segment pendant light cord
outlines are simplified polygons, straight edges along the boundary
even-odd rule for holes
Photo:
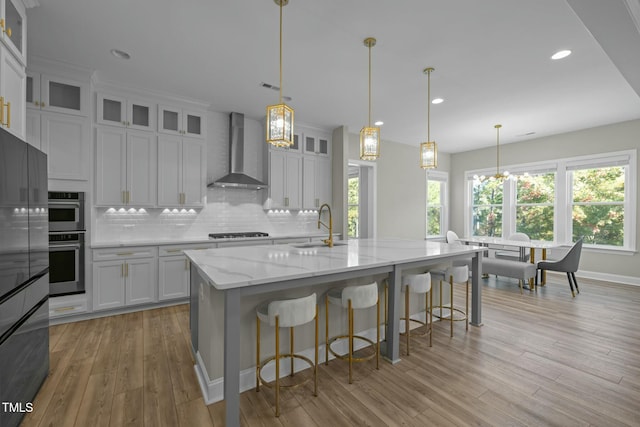
[[[280,36],[279,43],[280,56],[279,63],[280,69],[279,80],[280,78],[279,85],[280,90],[279,93],[279,103],[282,104],[282,69],[283,55],[282,42],[283,36],[282,38],[283,30],[283,6],[284,0],[279,0],[280,12],[280,31],[279,38]]]
[[[369,51],[369,73],[368,94],[369,100],[368,117],[368,126],[371,127],[371,67],[371,44],[370,42],[368,47]]]
[[[428,117],[427,124],[427,142],[431,142],[430,135],[430,107],[431,103],[430,88],[430,77],[432,69],[427,69],[428,77],[428,110],[427,119]]]

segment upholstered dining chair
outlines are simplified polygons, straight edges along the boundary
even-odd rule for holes
[[[549,271],[566,272],[572,295],[574,298],[576,290],[580,294],[575,274],[579,266],[583,238],[582,237],[576,241],[572,247],[562,259],[555,261],[542,261],[537,263],[537,269],[541,271]],[[536,274],[536,287],[538,282],[538,274]],[[575,291],[574,290],[574,284],[575,286]]]

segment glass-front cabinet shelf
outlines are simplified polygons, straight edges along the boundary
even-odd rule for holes
[[[135,129],[151,131],[155,130],[155,104],[141,100],[125,98],[101,93],[97,94],[97,123]]]
[[[201,113],[165,105],[159,105],[158,110],[158,131],[167,134],[196,137],[201,138],[205,138],[205,126],[204,115]]]
[[[36,109],[87,116],[88,114],[88,104],[87,99],[88,89],[88,85],[63,78],[42,74],[27,72],[26,95],[27,107]]]
[[[26,65],[26,10],[21,0],[1,0],[0,21],[0,25],[2,32],[0,37],[5,45],[18,59],[24,65]]]

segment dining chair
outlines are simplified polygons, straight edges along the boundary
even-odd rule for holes
[[[578,284],[576,280],[575,273],[578,269],[583,241],[582,237],[576,241],[572,247],[562,259],[555,261],[541,261],[537,263],[537,269],[541,271],[551,271],[564,272],[566,273],[571,290],[572,296],[575,297],[575,292],[579,292]],[[535,275],[536,287],[538,282],[538,274]],[[574,290],[574,284],[575,286],[575,291]]]
[[[530,253],[525,254],[525,259],[520,259],[519,253],[514,250],[501,250],[495,252],[495,258],[512,260],[519,261],[530,261]],[[530,242],[530,238],[526,233],[517,232],[512,234],[507,237],[507,240],[519,241],[524,242]]]

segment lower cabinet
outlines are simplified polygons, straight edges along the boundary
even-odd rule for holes
[[[142,247],[137,248],[93,250],[93,307],[95,311],[134,305],[157,302],[157,247]]]

